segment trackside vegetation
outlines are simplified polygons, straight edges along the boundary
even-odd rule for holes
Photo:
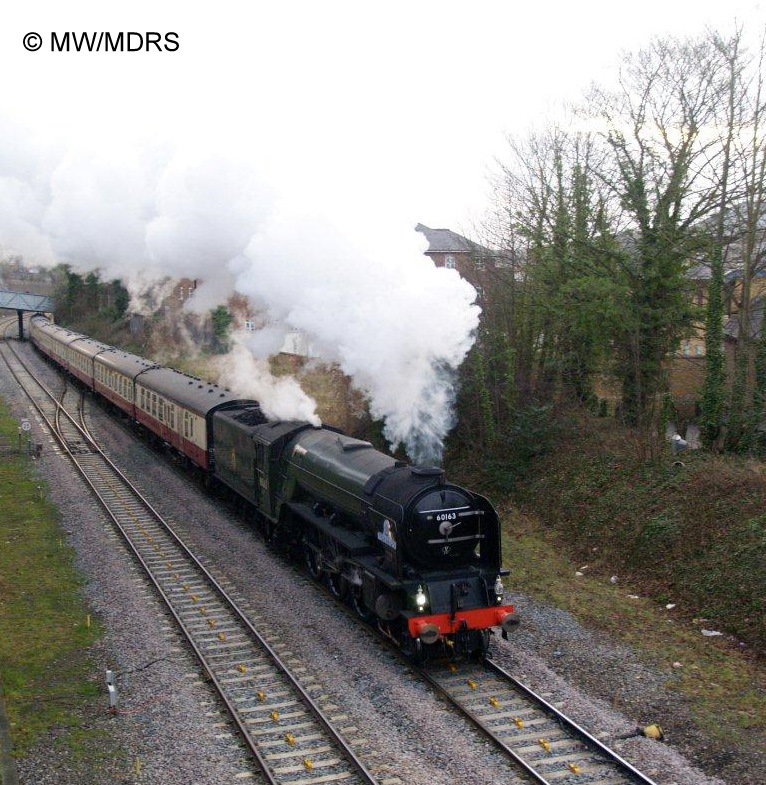
[[[91,617],[81,591],[82,579],[74,565],[74,550],[66,544],[57,509],[47,500],[47,487],[35,474],[31,459],[17,453],[18,423],[10,416],[7,406],[0,400],[0,619],[0,674],[15,756],[20,757],[45,734],[53,734],[56,744],[67,748],[70,759],[76,759],[91,732],[84,714],[99,691],[87,650],[101,635],[97,618]]]
[[[678,459],[662,444],[654,455],[636,446],[629,430],[584,414],[546,457],[539,459],[527,479],[518,486],[516,497],[522,508],[536,515],[545,525],[565,538],[572,557],[589,566],[588,571],[629,578],[659,604],[674,604],[687,615],[706,620],[704,626],[731,633],[750,648],[766,654],[766,599],[762,591],[766,583],[766,477],[762,463],[734,456],[713,455],[705,451],[685,452]]]
[[[627,642],[646,661],[668,672],[668,680],[689,702],[694,720],[707,735],[748,745],[766,743],[766,676],[763,665],[766,641],[766,468],[760,462],[702,451],[674,456],[659,441],[652,450],[636,442],[633,429],[617,429],[610,421],[583,413],[567,417],[566,425],[552,436],[548,452],[528,462],[523,476],[470,475],[473,486],[482,485],[496,500],[504,528],[504,563],[511,571],[507,586],[572,612],[580,621]],[[724,635],[705,636],[702,629]]]

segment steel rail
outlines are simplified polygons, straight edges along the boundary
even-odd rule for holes
[[[244,612],[209,571],[205,568],[180,537],[100,448],[88,431],[78,424],[55,397],[33,374],[12,346],[5,341],[4,346],[9,348],[25,371],[56,407],[56,417],[61,411],[109,468],[141,503],[188,560],[191,561],[257,643],[287,679],[303,703],[351,764],[357,775],[366,783],[377,783],[375,777],[336,729],[290,668],[253,625]],[[138,549],[102,494],[85,472],[64,437],[57,429],[39,403],[22,382],[3,352],[3,357],[12,374],[34,405],[98,499],[156,588],[215,687],[239,731],[269,782],[277,785],[281,781],[274,778],[256,743],[233,705],[225,694],[225,689],[213,672],[213,668],[193,639],[190,632]]]
[[[505,679],[532,701],[536,703],[549,713],[560,723],[569,729],[587,745],[595,748],[620,767],[629,772],[635,780],[643,785],[658,785],[655,781],[648,777],[623,758],[616,752],[587,731],[553,705],[517,679],[513,675],[491,660],[485,660],[484,667]]]
[[[488,738],[490,742],[513,760],[515,764],[525,771],[540,785],[552,785],[541,774],[509,746],[504,742],[469,709],[456,700],[453,695],[425,670],[417,665],[411,664],[416,673],[429,684],[429,686],[451,704]]]

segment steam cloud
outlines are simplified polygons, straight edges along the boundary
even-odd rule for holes
[[[240,394],[258,398],[269,416],[317,421],[314,403],[293,379],[272,379],[265,358],[278,351],[290,328],[303,331],[322,358],[336,362],[368,398],[372,415],[385,421],[385,435],[392,445],[402,444],[415,462],[439,462],[444,438],[452,426],[456,371],[473,343],[479,315],[474,289],[454,271],[436,267],[423,255],[425,240],[407,225],[396,228],[371,219],[338,229],[342,222],[307,211],[279,194],[253,165],[219,156],[203,158],[181,154],[163,147],[123,150],[108,158],[71,150],[62,156],[38,147],[0,117],[0,138],[8,141],[0,155],[0,245],[7,251],[21,252],[29,262],[48,265],[66,261],[79,271],[100,270],[105,278],[121,277],[131,291],[133,307],[140,311],[146,296],[169,278],[194,278],[203,281],[188,306],[201,313],[225,301],[236,290],[268,316],[268,328],[252,336],[239,336],[223,364],[222,381]]]

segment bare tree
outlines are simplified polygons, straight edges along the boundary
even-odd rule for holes
[[[606,125],[602,136],[612,155],[608,166],[595,172],[606,184],[622,211],[625,234],[634,239],[629,274],[631,294],[631,317],[619,342],[624,412],[628,421],[636,425],[649,415],[657,393],[661,391],[663,362],[689,328],[693,319],[684,273],[690,260],[699,249],[700,237],[696,227],[716,207],[719,190],[714,169],[721,151],[716,138],[710,138],[704,131],[715,123],[721,95],[721,55],[709,40],[691,41],[655,40],[649,48],[625,59],[617,92],[594,91],[591,97],[592,113]]]

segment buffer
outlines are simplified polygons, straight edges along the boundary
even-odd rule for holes
[[[4,290],[0,290],[0,308],[16,309],[18,316],[19,339],[24,341],[23,324],[23,314],[25,311],[53,313],[53,301],[49,296]]]

